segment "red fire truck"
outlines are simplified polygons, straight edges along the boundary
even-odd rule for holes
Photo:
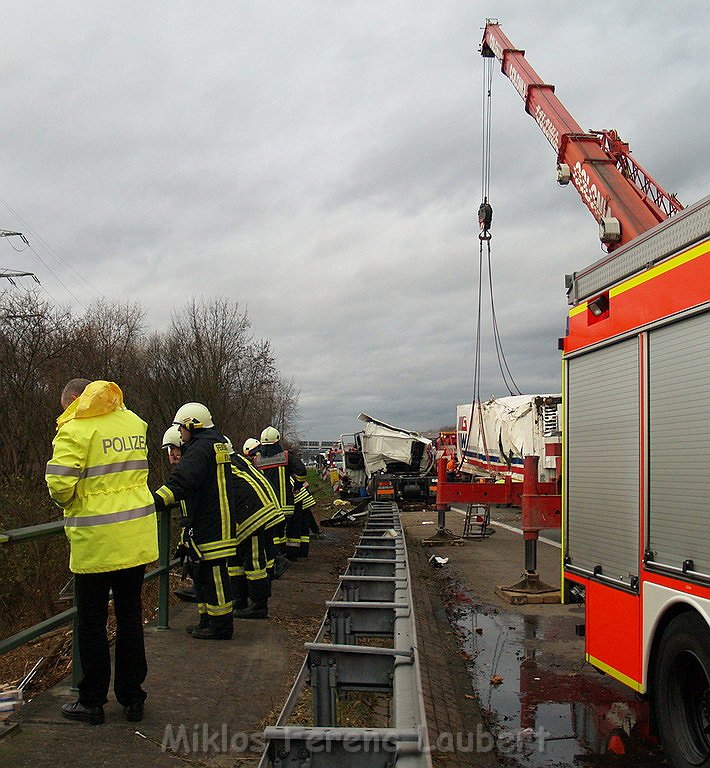
[[[554,95],[554,87],[544,83],[493,20],[486,23],[481,53],[497,60],[525,102],[526,107],[558,154],[558,182],[572,182],[599,225],[600,237],[609,254],[566,279],[570,306],[567,334],[563,341],[563,463],[562,508],[564,593],[567,600],[584,598],[586,618],[586,658],[592,664],[652,699],[656,726],[671,764],[677,768],[710,765],[710,196],[685,209],[629,157],[629,148],[614,131],[584,132]]]

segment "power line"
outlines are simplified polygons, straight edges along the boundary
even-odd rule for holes
[[[89,291],[97,297],[101,295],[97,289],[77,270],[65,259],[37,232],[32,227],[6,200],[0,197],[0,201],[17,220],[21,222],[24,228],[31,233],[36,241],[39,242],[46,251],[65,266]],[[86,309],[84,304],[64,282],[55,271],[47,262],[23,236],[23,239],[26,245],[39,260],[45,268],[74,300],[84,309]]]

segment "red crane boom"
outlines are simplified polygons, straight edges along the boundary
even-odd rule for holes
[[[674,195],[668,193],[637,163],[630,158],[629,144],[620,140],[615,130],[584,132],[554,93],[554,86],[544,83],[525,58],[524,51],[515,48],[502,31],[497,21],[487,20],[480,51],[484,57],[494,57],[501,62],[501,68],[525,102],[525,109],[533,118],[557,153],[559,184],[567,184],[570,180],[599,225],[600,239],[610,253],[683,208]]]

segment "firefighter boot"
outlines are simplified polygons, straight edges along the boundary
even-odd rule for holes
[[[279,579],[288,568],[290,564],[286,556],[282,554],[278,554],[276,558],[274,569],[274,579]]]
[[[192,637],[196,639],[215,640],[228,640],[232,638],[233,634],[233,624],[231,613],[226,616],[214,617],[210,617],[209,624],[205,629],[197,628],[192,632]]]
[[[199,616],[199,624],[190,624],[186,626],[186,632],[192,635],[196,629],[202,630],[206,630],[209,626],[209,616],[205,613],[201,613]]]
[[[299,555],[300,544],[295,546],[287,546],[286,557],[289,562],[297,562]]]
[[[251,619],[269,619],[268,610],[268,601],[262,601],[260,602],[256,602],[245,608],[241,609],[236,609],[234,612],[234,618]]]

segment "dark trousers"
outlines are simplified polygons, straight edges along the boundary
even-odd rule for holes
[[[286,527],[287,523],[285,520],[267,529],[267,533],[271,533],[275,555],[284,555],[286,548]]]
[[[232,629],[232,593],[228,569],[228,557],[211,560],[200,560],[197,564],[195,587],[199,614],[208,616],[211,624],[217,627]]]
[[[237,547],[236,557],[230,561],[229,572],[235,608],[246,608],[250,599],[253,604],[261,606],[266,605],[271,593],[271,584],[267,569],[267,559],[266,536],[264,530],[259,530],[257,533],[240,543]]]
[[[320,528],[314,516],[311,508],[306,509],[308,510],[304,510],[304,515],[307,519],[307,528],[309,532],[316,535],[320,534]]]
[[[86,706],[98,706],[106,703],[111,675],[111,667],[107,628],[109,591],[113,592],[114,609],[117,627],[115,649],[114,692],[119,703],[125,706],[146,700],[146,693],[141,687],[147,675],[147,666],[144,643],[141,594],[145,565],[132,568],[100,573],[75,574],[74,579],[76,604],[78,615],[78,644],[83,676],[79,684],[79,701]]]
[[[309,532],[310,524],[309,518],[313,516],[310,513],[310,509],[303,509],[301,513],[300,534],[300,538],[299,557],[308,557],[309,553],[310,536]]]
[[[277,548],[274,542],[273,535],[271,529],[266,529],[264,532],[264,540],[265,552],[267,567],[267,571],[271,571],[274,567],[275,561],[277,554]]]
[[[294,506],[294,512],[286,521],[286,554],[289,559],[297,559],[299,553],[301,541],[301,533],[303,517],[303,511],[301,503],[297,502]]]

